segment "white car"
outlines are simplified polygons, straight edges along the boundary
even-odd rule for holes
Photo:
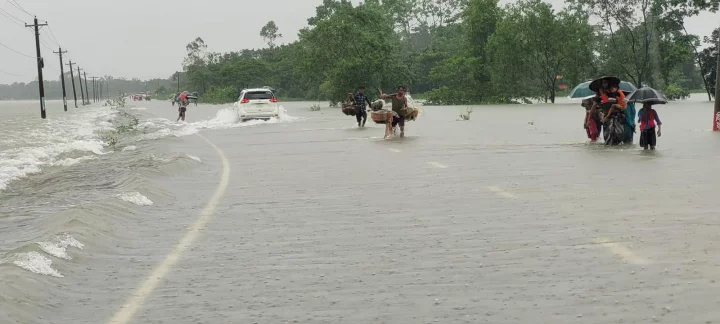
[[[281,107],[280,106],[277,99],[271,90],[260,88],[254,89],[243,89],[236,104],[238,115],[241,121],[246,121],[254,119],[260,119],[267,120],[279,117]]]

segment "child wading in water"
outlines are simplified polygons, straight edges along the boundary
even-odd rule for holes
[[[643,108],[638,113],[638,117],[640,124],[641,135],[640,138],[640,144],[646,151],[650,147],[651,150],[655,150],[656,142],[656,133],[655,128],[657,125],[657,137],[661,137],[661,127],[662,123],[659,118],[657,111],[653,109],[651,103],[644,103]]]

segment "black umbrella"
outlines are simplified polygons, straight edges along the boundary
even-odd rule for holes
[[[595,91],[593,92],[598,92],[602,83],[603,82],[607,82],[609,87],[610,86],[618,86],[619,88],[620,83],[620,79],[616,77],[612,76],[606,76],[595,80],[591,82],[589,86],[590,90]]]
[[[649,87],[644,87],[637,90],[631,94],[625,99],[629,102],[643,103],[660,104],[666,104],[668,101],[664,94],[659,91]]]

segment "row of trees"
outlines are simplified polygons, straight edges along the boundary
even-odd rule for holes
[[[684,21],[702,11],[718,11],[718,0],[569,0],[565,9],[558,11],[542,0],[523,0],[501,8],[496,0],[368,0],[357,6],[346,0],[324,0],[294,43],[277,46],[280,35],[278,26],[271,20],[260,32],[269,47],[222,54],[209,52],[201,37],[188,44],[184,68],[190,86],[212,101],[233,101],[243,87],[271,85],[284,97],[338,101],[358,85],[391,89],[401,84],[409,86],[413,93],[426,93],[430,101],[441,104],[458,104],[513,101],[524,97],[554,101],[559,89],[569,88],[588,79],[602,75],[616,75],[637,85],[646,85],[669,91],[680,89],[706,89],[709,97],[714,84],[715,56],[720,29],[703,39],[686,31]]]
[[[158,97],[163,98],[169,97],[176,89],[176,82],[172,78],[144,80],[135,79],[115,78],[111,76],[105,76],[100,79],[103,83],[103,88],[102,90],[104,97],[108,90],[111,97],[115,97],[119,93],[125,93],[148,92],[154,94]],[[38,84],[37,80],[27,83],[16,83],[5,85],[0,85],[0,100],[16,100],[39,99]],[[46,98],[51,99],[62,99],[62,85],[58,74],[57,80],[46,80],[44,83]],[[69,101],[73,98],[71,78],[69,71],[65,76],[66,90]],[[75,75],[75,79],[78,101],[81,97],[77,75]],[[92,80],[88,80],[89,87],[88,88],[92,96]],[[83,90],[85,89],[83,79]]]
[[[208,102],[228,102],[236,100],[240,90],[247,87],[272,86],[284,98],[338,101],[358,85],[390,91],[400,84],[408,86],[413,93],[424,93],[431,102],[442,104],[504,103],[523,98],[533,98],[554,101],[558,91],[601,75],[616,75],[637,85],[646,85],[668,91],[706,89],[709,97],[714,86],[715,58],[720,29],[702,38],[685,31],[684,22],[702,11],[717,11],[720,0],[568,0],[566,8],[558,11],[542,0],[521,0],[511,5],[500,7],[497,0],[367,0],[356,6],[348,0],[324,0],[293,43],[278,45],[282,37],[279,27],[272,20],[259,32],[269,46],[226,53],[209,52],[202,38],[197,38],[187,45],[187,55],[183,63],[183,72],[165,80],[140,81],[126,80],[129,84],[110,84],[113,92],[174,90],[176,77],[181,79],[183,89],[198,91]],[[0,87],[0,98],[24,98],[25,93],[36,96],[36,88],[30,83]],[[48,82],[48,98],[59,97],[59,85]]]

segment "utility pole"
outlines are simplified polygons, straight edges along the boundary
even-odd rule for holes
[[[79,83],[81,92],[82,102],[83,106],[86,105],[84,92],[83,91],[82,78],[82,74],[80,73],[81,69],[78,67],[77,67]]]
[[[46,119],[45,95],[44,90],[44,83],[43,79],[42,70],[44,67],[44,62],[41,56],[40,45],[40,40],[39,27],[48,25],[46,24],[39,24],[37,17],[34,17],[34,24],[32,25],[25,24],[25,27],[33,27],[35,31],[36,48],[36,52],[38,72],[39,93],[40,97],[41,113],[41,118]]]
[[[87,77],[86,72],[83,72],[84,77],[85,81],[85,91],[87,95],[88,104],[90,104],[90,96],[88,88]]]
[[[180,90],[180,72],[176,72],[177,84],[177,91],[179,94]]]
[[[63,94],[64,111],[67,111],[66,88],[65,90],[64,66],[62,55],[63,53],[67,53],[67,51],[62,51],[61,47],[59,47],[59,51],[57,52],[52,52],[58,54],[59,54],[60,62],[61,75],[61,79]]]
[[[78,108],[77,104],[77,100],[75,84],[74,78],[72,64],[73,66],[72,61],[68,61],[70,62],[66,65],[69,65],[69,69],[71,74],[71,79],[72,83],[73,91],[74,98],[75,108]]]
[[[109,79],[106,83],[106,93],[108,101],[110,99],[109,90]]]
[[[93,86],[93,101],[96,102],[97,102],[98,97],[97,96],[97,85],[96,83],[97,77],[91,77]]]
[[[103,92],[102,81],[100,81],[102,80],[98,81],[98,89],[99,91],[98,100],[101,101],[103,96],[102,94]]]
[[[713,131],[720,131],[720,37],[718,37],[718,42],[716,46],[716,51],[715,53],[717,57],[716,68],[716,76],[714,106],[714,116]]]

